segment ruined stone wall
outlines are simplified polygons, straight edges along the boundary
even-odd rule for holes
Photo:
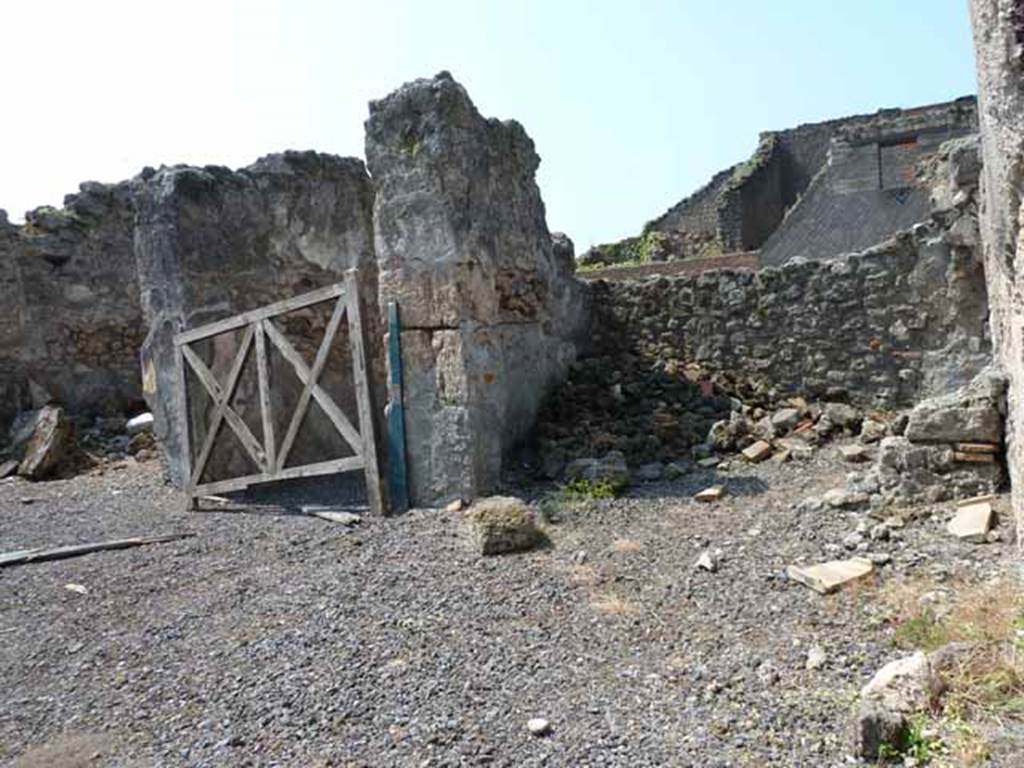
[[[374,228],[381,302],[398,301],[401,313],[406,435],[411,500],[415,504],[430,504],[458,498],[472,498],[497,486],[505,453],[530,430],[545,390],[563,378],[576,350],[571,340],[583,323],[582,287],[571,281],[571,253],[554,249],[534,176],[539,160],[532,142],[518,122],[482,118],[465,92],[446,72],[432,79],[413,81],[370,107],[365,151],[375,187]]]
[[[1019,0],[970,0],[977,63],[980,127],[982,143],[983,167],[981,194],[981,231],[991,310],[991,323],[994,348],[1008,378],[1007,463],[1010,470],[1014,510],[1019,531],[1024,534],[1024,365],[1024,241],[1021,231],[1021,218],[1024,213],[1020,195],[1024,186],[1024,3]]]
[[[697,258],[722,253],[718,240],[719,220],[718,208],[723,190],[730,184],[735,168],[731,167],[719,172],[703,187],[668,210],[661,216],[647,224],[645,230],[668,234],[674,238],[669,251],[673,259]]]
[[[724,252],[731,253],[757,249],[779,224],[790,201],[786,199],[785,192],[789,185],[784,155],[775,135],[766,133],[752,159],[735,171],[730,182],[723,190],[718,205],[718,238]]]
[[[594,247],[580,258],[583,264],[610,264],[627,260],[656,261],[696,258],[766,248],[765,263],[779,264],[797,255],[822,258],[865,248],[920,220],[928,197],[917,188],[915,173],[917,163],[935,151],[942,142],[977,131],[976,106],[972,96],[910,109],[889,109],[781,130],[763,132],[751,159],[716,174],[708,184],[644,226],[642,235]],[[820,179],[832,160],[826,182]],[[851,215],[844,221],[842,213],[848,208]]]
[[[175,333],[343,280],[346,269],[359,268],[364,282],[363,300],[368,321],[367,336],[377,344],[368,352],[378,364],[375,379],[378,393],[383,384],[372,234],[372,189],[362,161],[309,152],[267,156],[238,172],[219,167],[175,167],[145,172],[132,183],[138,209],[135,245],[142,304],[149,331],[142,348],[145,396],[156,418],[155,428],[165,447],[173,481],[180,483],[182,454],[178,415],[183,405],[178,401],[172,339]],[[326,319],[323,310],[300,313],[292,338],[311,365]],[[271,377],[279,399],[274,413],[286,419],[300,383],[283,360],[272,358]],[[318,431],[314,422],[293,455],[302,464],[304,450],[321,458],[342,448],[330,427]],[[230,339],[202,350],[213,373],[224,380],[236,347]],[[241,385],[238,408],[259,436],[254,382]],[[349,361],[337,353],[325,379],[351,388]],[[236,465],[243,457],[237,450],[214,461],[218,471],[245,474],[252,472]],[[338,403],[354,418],[354,404]],[[287,422],[282,421],[276,429],[279,442]],[[193,425],[201,436],[201,423]]]
[[[828,398],[847,397],[862,404],[893,407],[912,404],[922,397],[965,383],[990,360],[984,275],[973,250],[959,234],[933,223],[868,251],[834,260],[797,262],[755,273],[725,270],[693,276],[663,277],[636,282],[597,282],[594,287],[596,349],[627,347],[652,360],[694,362],[712,370],[733,372],[782,393],[790,392]]]
[[[5,426],[19,409],[53,400],[64,404],[74,412],[118,413],[140,403],[140,381],[137,351],[144,336],[132,248],[133,208],[128,184],[108,185],[91,182],[83,183],[78,194],[66,196],[64,209],[44,207],[27,213],[25,225],[13,226],[0,213],[0,262],[4,267],[0,285],[0,300],[4,309],[0,323],[0,429]]]

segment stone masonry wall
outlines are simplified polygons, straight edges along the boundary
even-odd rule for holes
[[[379,393],[384,381],[376,302],[376,286],[371,217],[373,193],[362,161],[309,152],[293,152],[265,157],[238,172],[219,167],[175,167],[145,172],[133,182],[138,211],[135,245],[142,304],[149,331],[142,348],[144,394],[154,414],[156,431],[168,457],[172,479],[181,483],[181,440],[178,415],[182,406],[178,400],[172,338],[177,332],[338,282],[351,267],[360,269],[368,337],[379,342],[367,352],[377,364],[375,382]],[[311,364],[326,320],[322,312],[306,311],[294,320],[292,340]],[[271,354],[271,378],[279,399],[273,411],[281,418],[288,416],[300,383],[284,361]],[[323,458],[322,450],[343,450],[331,427],[318,431],[314,420],[312,432],[305,432],[293,455],[299,464],[304,450]],[[234,343],[224,342],[202,349],[211,370],[223,380],[235,351]],[[256,435],[260,435],[254,381],[243,382],[236,403]],[[350,386],[351,371],[346,357],[335,352],[325,378],[325,389],[331,380]],[[218,472],[252,473],[237,463],[245,458],[237,451],[213,462]],[[342,409],[354,418],[354,404],[341,402]],[[276,434],[280,442],[287,421],[277,424]],[[201,434],[202,423],[192,425]]]
[[[1024,3],[1020,0],[971,0],[970,5],[977,63],[980,129],[984,162],[981,189],[981,234],[991,307],[992,336],[996,355],[1008,379],[1007,457],[1020,542],[1024,533],[1024,237],[1022,231],[1024,176]]]
[[[463,88],[444,72],[433,78],[413,81],[370,107],[365,151],[375,187],[374,228],[382,304],[398,300],[401,316],[407,450],[411,503],[423,505],[476,496],[497,486],[505,453],[529,431],[545,391],[562,378],[576,351],[571,339],[583,325],[583,286],[572,281],[571,248],[554,248],[534,175],[539,161],[532,142],[518,122],[482,118]]]
[[[66,196],[64,209],[44,207],[27,213],[25,225],[12,226],[0,211],[0,264],[5,265],[0,283],[0,300],[4,309],[0,322],[0,430],[22,408],[55,400],[78,412],[109,414],[121,412],[140,402],[140,379],[137,352],[144,335],[132,249],[133,211],[129,184],[107,185],[86,181],[77,194]]]
[[[964,384],[990,360],[984,275],[972,249],[934,222],[866,252],[830,261],[804,261],[756,272],[725,270],[692,276],[654,278],[638,282],[598,282],[594,285],[595,345],[628,347],[651,359],[679,359],[719,371],[729,371],[782,393],[789,392],[831,399],[845,397],[868,406],[906,406],[925,396]]]

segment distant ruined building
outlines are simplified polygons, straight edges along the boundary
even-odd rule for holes
[[[761,265],[778,265],[795,258],[823,258],[863,250],[929,217],[929,187],[919,171],[946,140],[977,133],[978,123],[975,98],[968,96],[948,102],[909,109],[884,109],[874,113],[803,125],[792,129],[764,132],[751,159],[717,173],[706,185],[646,225],[639,236],[593,248],[580,258],[589,265],[705,258],[759,250]]]

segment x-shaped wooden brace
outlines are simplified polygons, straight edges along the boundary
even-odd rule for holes
[[[257,466],[263,471],[268,471],[266,457],[261,445],[238,414],[230,405],[230,401],[233,396],[254,336],[254,327],[250,324],[245,331],[240,345],[232,364],[225,386],[222,388],[207,366],[186,344],[182,346],[183,356],[213,400],[214,410],[206,436],[191,479],[192,486],[198,485],[222,423],[225,419]]]
[[[277,328],[270,319],[264,320],[261,324],[267,336],[293,368],[303,384],[303,388],[280,448],[277,452],[275,471],[280,472],[284,467],[311,398],[315,399],[334,426],[358,457],[362,457],[362,438],[329,394],[319,386],[318,381],[328,357],[332,343],[345,313],[346,299],[344,294],[338,298],[311,370],[291,343]]]

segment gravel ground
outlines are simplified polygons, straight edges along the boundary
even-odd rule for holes
[[[835,766],[849,764],[855,693],[884,662],[898,655],[876,609],[878,587],[899,572],[975,580],[1010,568],[1015,548],[1010,542],[973,546],[950,541],[941,528],[949,509],[909,524],[900,540],[877,545],[895,558],[874,581],[826,598],[785,580],[784,567],[800,558],[815,562],[853,530],[861,515],[835,510],[811,513],[796,502],[840,485],[845,471],[825,448],[814,461],[696,472],[677,481],[634,487],[626,497],[566,510],[560,523],[547,525],[552,547],[520,555],[481,559],[459,539],[455,512],[417,511],[392,519],[366,519],[355,531],[314,518],[286,514],[186,513],[184,498],[165,484],[159,463],[148,462],[50,483],[0,482],[0,550],[179,531],[195,532],[190,540],[0,570],[0,762],[18,766]],[[723,502],[701,506],[690,495],[713,482],[724,482],[731,492]],[[693,569],[704,549],[723,551],[717,573]],[[821,669],[805,669],[811,646],[821,645],[828,657]],[[525,723],[536,716],[550,720],[550,734],[532,737]]]

